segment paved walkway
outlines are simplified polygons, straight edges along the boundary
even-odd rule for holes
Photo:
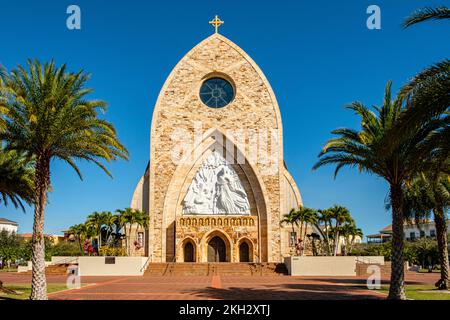
[[[210,299],[265,300],[301,300],[320,299],[331,300],[364,299],[382,299],[386,297],[381,293],[369,290],[365,286],[366,280],[361,277],[305,277],[271,276],[194,276],[187,277],[167,276],[145,276],[143,277],[82,277],[82,283],[87,285],[79,289],[68,290],[49,294],[49,299],[94,300],[132,300],[136,299],[143,300],[206,300]],[[438,280],[439,274],[409,274],[406,279],[409,284],[431,284]],[[30,276],[17,274],[0,274],[0,278],[5,284],[12,283],[30,283]],[[48,283],[64,283],[67,278],[63,276],[47,276]],[[383,283],[388,283],[388,279],[383,279]]]

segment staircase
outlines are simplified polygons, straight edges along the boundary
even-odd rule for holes
[[[144,273],[144,276],[201,276],[224,275],[234,275],[257,276],[264,276],[287,275],[287,269],[283,263],[150,263]]]

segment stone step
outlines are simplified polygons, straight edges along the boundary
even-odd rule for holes
[[[67,268],[73,265],[67,264],[58,264],[56,265],[50,265],[45,268],[45,271],[46,275],[67,275]],[[32,274],[32,270],[30,270],[28,271],[21,274]]]
[[[280,263],[199,263],[150,263],[145,272],[144,273],[145,276],[162,276],[177,275],[181,276],[196,275],[200,276],[217,275],[287,275],[287,270],[284,264]]]

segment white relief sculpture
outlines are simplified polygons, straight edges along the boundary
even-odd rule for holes
[[[203,163],[194,177],[183,202],[183,214],[237,214],[246,215],[250,214],[250,207],[247,195],[237,174],[232,167],[220,153],[214,151]]]

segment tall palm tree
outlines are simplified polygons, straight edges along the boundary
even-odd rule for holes
[[[397,127],[398,135],[405,135],[418,124],[435,117],[441,117],[445,122],[441,129],[429,140],[427,152],[431,154],[431,161],[426,175],[415,179],[413,184],[406,190],[409,195],[414,195],[409,203],[413,209],[430,212],[422,207],[428,203],[434,214],[441,264],[441,277],[438,287],[444,289],[449,289],[449,279],[447,241],[447,229],[444,206],[446,190],[445,185],[446,180],[441,178],[441,165],[436,166],[436,163],[443,163],[448,165],[448,159],[450,155],[450,117],[448,112],[450,104],[450,59],[444,59],[419,73],[406,85],[402,89],[400,93],[407,101],[408,107],[401,122]],[[415,12],[405,20],[403,25],[406,28],[421,22],[432,20],[450,19],[450,9],[443,6],[434,8],[430,7],[423,8]],[[417,197],[418,193],[421,198],[417,203]]]
[[[9,201],[17,208],[19,207],[24,210],[22,200],[29,204],[33,203],[33,184],[34,170],[33,163],[23,156],[14,151],[8,151],[4,150],[0,142],[0,204],[2,203],[6,206]]]
[[[43,64],[36,60],[28,60],[28,70],[20,65],[9,73],[4,72],[1,76],[0,105],[6,112],[4,128],[0,132],[0,140],[5,141],[8,148],[35,159],[34,198],[35,203],[32,248],[32,282],[31,299],[47,299],[44,253],[44,215],[51,178],[51,160],[58,159],[64,161],[72,167],[82,179],[81,172],[75,163],[82,159],[96,164],[109,175],[111,175],[101,160],[109,162],[118,158],[127,159],[127,150],[119,141],[114,127],[108,122],[99,118],[99,112],[105,111],[106,103],[100,100],[88,100],[87,95],[93,91],[85,87],[89,75],[81,71],[75,73],[67,72],[66,64],[56,68],[53,61]]]
[[[319,161],[314,165],[313,170],[325,165],[336,164],[334,175],[336,176],[343,167],[357,167],[360,172],[366,172],[377,175],[385,179],[389,185],[389,196],[392,207],[392,223],[393,227],[392,246],[392,265],[389,299],[406,299],[404,288],[404,258],[403,254],[404,242],[402,202],[402,189],[404,182],[420,170],[426,156],[423,152],[424,141],[434,130],[443,125],[438,119],[415,127],[415,131],[408,136],[404,136],[400,139],[394,135],[392,129],[398,124],[398,120],[404,110],[404,106],[401,98],[391,99],[391,81],[386,84],[384,99],[382,107],[376,107],[374,112],[359,102],[353,102],[347,107],[361,117],[361,131],[344,128],[337,129],[331,132],[338,137],[328,141],[319,155]]]
[[[450,59],[445,59],[427,68],[418,74],[401,89],[399,95],[405,99],[408,107],[405,111],[401,121],[400,121],[395,130],[398,137],[409,135],[411,130],[425,121],[437,116],[442,116],[447,118],[447,125],[429,142],[429,147],[442,149],[442,157],[449,157],[450,135],[449,114],[444,112],[449,111],[450,101]],[[403,26],[406,28],[425,21],[443,19],[450,19],[450,9],[444,6],[434,8],[430,7],[423,8],[416,11],[404,21]]]

